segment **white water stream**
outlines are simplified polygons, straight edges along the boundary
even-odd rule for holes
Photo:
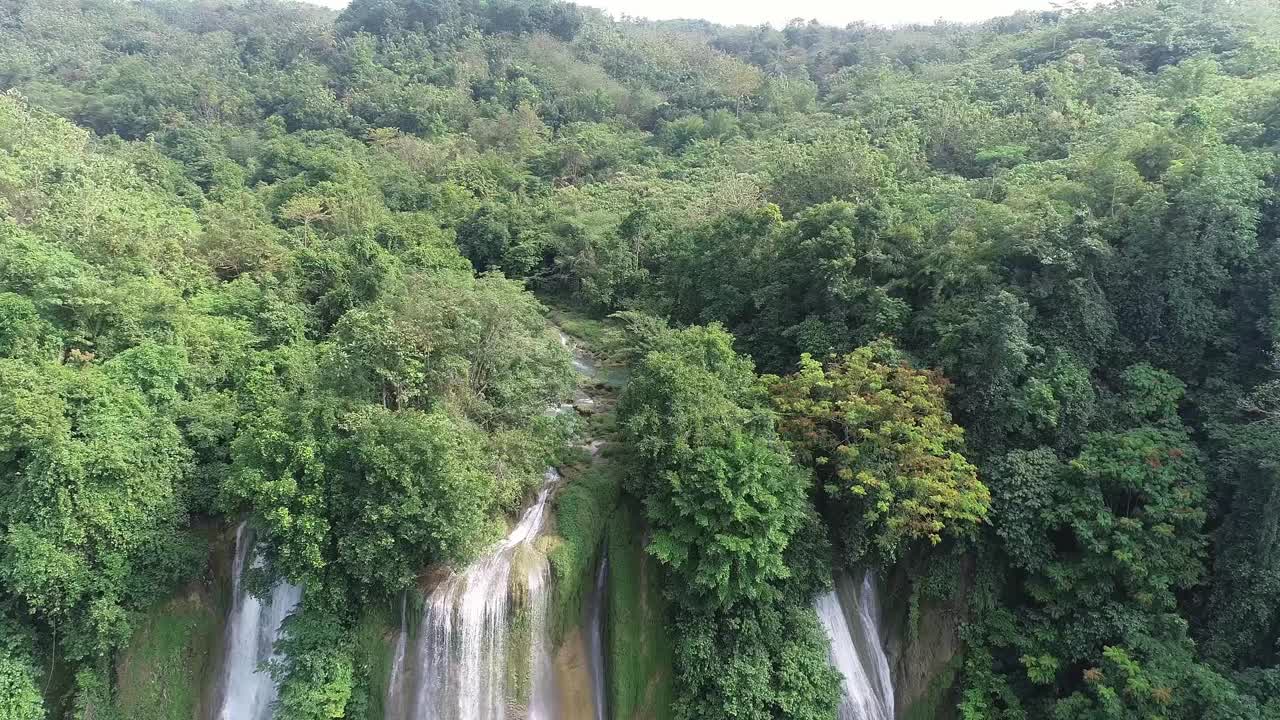
[[[276,582],[265,602],[251,594],[243,585],[243,575],[252,550],[252,534],[242,522],[236,529],[236,548],[233,566],[233,604],[227,626],[225,654],[218,690],[215,720],[268,720],[272,715],[278,689],[263,665],[274,656],[274,645],[279,638],[283,621],[300,603],[302,592],[300,587],[283,582]],[[262,561],[255,554],[251,562],[256,566]]]
[[[835,588],[819,597],[814,604],[821,623],[831,642],[830,660],[843,677],[845,693],[838,711],[838,720],[894,720],[894,697],[887,657],[884,649],[877,583],[873,571],[867,570],[857,585],[847,574],[839,573],[835,580]]]
[[[447,578],[427,598],[417,641],[412,654],[412,682],[397,681],[408,700],[401,702],[405,718],[449,720],[502,720],[507,717],[510,684],[514,673],[526,672],[530,691],[526,716],[530,720],[555,720],[555,696],[547,631],[549,565],[544,554],[532,546],[548,516],[552,492],[560,476],[553,467],[547,471],[536,501],[524,512],[515,528],[499,545],[464,570]],[[527,667],[513,668],[508,653],[517,639],[529,652]],[[511,623],[517,611],[526,621],[522,623]],[[399,660],[400,674],[406,673],[405,659]],[[528,633],[523,637],[513,638],[516,632]]]

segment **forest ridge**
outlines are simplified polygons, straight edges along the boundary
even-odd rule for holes
[[[958,647],[915,717],[975,720],[1280,720],[1280,7],[1269,0],[1120,0],[1096,8],[1020,14],[973,25],[724,27],[697,21],[614,21],[598,11],[552,0],[357,0],[341,12],[274,0],[0,0],[0,720],[144,720],[199,706],[193,682],[144,699],[123,679],[159,615],[217,575],[213,536],[243,519],[254,525],[263,562],[246,580],[285,578],[306,590],[269,670],[281,687],[276,719],[380,718],[382,688],[364,627],[435,565],[465,562],[500,537],[576,430],[547,409],[570,396],[575,374],[546,306],[592,318],[597,351],[628,375],[609,434],[621,473],[592,492],[638,507],[667,606],[673,697],[657,716],[689,720],[832,719],[841,689],[811,603],[837,573],[868,567],[900,580],[908,637],[927,606],[954,602]],[[555,576],[562,584],[601,542],[602,526],[574,527],[563,504]]]

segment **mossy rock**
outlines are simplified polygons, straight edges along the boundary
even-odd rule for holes
[[[621,504],[610,521],[608,532],[608,551],[610,564],[607,615],[608,678],[611,714],[616,720],[664,720],[671,717],[672,693],[672,644],[667,630],[668,608],[661,590],[662,575],[660,567],[646,553],[643,546],[644,528],[633,500]]]
[[[135,720],[199,720],[217,669],[217,649],[223,625],[221,617],[205,593],[193,589],[181,596],[161,603],[141,617],[129,645],[121,654],[117,663],[117,703],[121,716]]]
[[[931,677],[924,692],[903,708],[900,717],[904,720],[943,720],[956,717],[955,700],[955,688],[960,669],[963,664],[963,655],[957,654],[951,658],[938,673]]]
[[[355,628],[356,651],[355,658],[357,671],[363,680],[361,690],[368,695],[364,705],[366,720],[383,720],[386,713],[385,707],[395,647],[400,630],[398,620],[399,607],[374,605],[366,607]]]
[[[516,717],[523,717],[522,709],[527,710],[532,692],[533,640],[533,617],[528,606],[522,604],[512,608],[509,617],[506,640],[506,687],[508,707],[515,710]]]
[[[194,531],[208,542],[209,551],[204,579],[187,584],[174,596],[158,603],[137,618],[129,644],[117,654],[115,665],[116,682],[115,705],[119,716],[131,720],[198,720],[205,717],[215,689],[227,614],[230,608],[235,535],[232,529],[220,524],[204,523]]]

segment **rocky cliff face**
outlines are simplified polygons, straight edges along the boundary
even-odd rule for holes
[[[611,519],[607,537],[610,567],[607,610],[607,678],[610,717],[616,720],[664,720],[671,716],[672,686],[672,647],[667,632],[667,606],[661,591],[661,568],[645,551],[644,527],[637,508],[624,501]]]
[[[171,598],[158,604],[137,619],[135,632],[116,658],[117,709],[121,716],[135,720],[167,719],[198,720],[209,715],[225,629],[227,610],[231,601],[231,566],[235,550],[234,529],[211,524],[197,526],[194,530],[209,542],[209,558],[205,576],[186,585]]]
[[[914,624],[910,616],[912,581],[902,569],[895,571],[890,577],[886,605],[890,610],[889,635],[886,639],[895,694],[896,717],[900,720],[950,720],[956,716],[955,682],[963,657],[964,649],[959,633],[960,627],[967,618],[968,607],[966,600],[972,585],[973,571],[972,561],[966,560],[959,570],[957,591],[942,599],[920,597],[918,616]]]

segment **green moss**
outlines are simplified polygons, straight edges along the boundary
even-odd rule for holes
[[[118,689],[117,703],[121,716],[136,720],[183,720],[197,717],[213,668],[221,624],[220,613],[197,592],[161,603],[142,616],[128,647],[120,656],[117,666]]]
[[[416,586],[407,590],[404,598],[407,603],[404,614],[405,620],[408,626],[409,636],[411,640],[417,637],[426,611],[429,596]]]
[[[95,666],[82,668],[74,674],[74,699],[70,715],[66,716],[67,720],[134,720],[134,717],[119,709],[118,700],[113,703],[110,683],[107,678],[109,671],[104,667],[104,663],[100,662]],[[162,715],[149,714],[141,717],[166,717]]]
[[[924,694],[903,710],[902,720],[937,720],[954,716],[954,707],[943,707],[949,699],[953,699],[953,690],[959,671],[963,664],[963,656],[956,653],[930,681]]]
[[[616,418],[616,414],[612,412],[597,413],[587,418],[586,423],[586,436],[591,438],[608,439],[616,434],[619,430]]]
[[[597,355],[606,359],[621,352],[625,345],[625,336],[619,323],[612,319],[579,308],[575,308],[557,299],[542,297],[542,301],[550,307],[550,320],[566,333],[586,344]]]
[[[397,600],[394,612],[392,606],[374,605],[366,608],[355,628],[355,659],[357,671],[362,675],[364,691],[368,696],[364,706],[367,720],[382,720],[385,715],[385,700],[389,683],[394,648],[399,630],[398,623],[399,609]]]
[[[568,628],[580,619],[584,598],[592,587],[608,520],[618,501],[621,482],[620,472],[614,464],[598,463],[571,477],[567,485],[556,498],[555,507],[557,537],[552,540],[549,558],[551,564],[554,592],[549,620],[553,643],[559,644]]]
[[[672,649],[667,627],[667,606],[660,590],[660,570],[643,550],[644,529],[634,502],[628,500],[620,505],[610,521],[607,536],[610,564],[607,617],[610,705],[616,720],[663,720],[671,716],[672,689],[671,684]]]
[[[584,467],[592,462],[589,451],[576,445],[567,444],[562,448],[558,450],[555,459],[556,466],[560,469],[565,476],[577,471],[576,468]]]
[[[527,707],[532,691],[532,614],[527,604],[521,602],[517,607],[512,609],[507,630],[506,665],[506,684],[508,703],[518,707]]]

